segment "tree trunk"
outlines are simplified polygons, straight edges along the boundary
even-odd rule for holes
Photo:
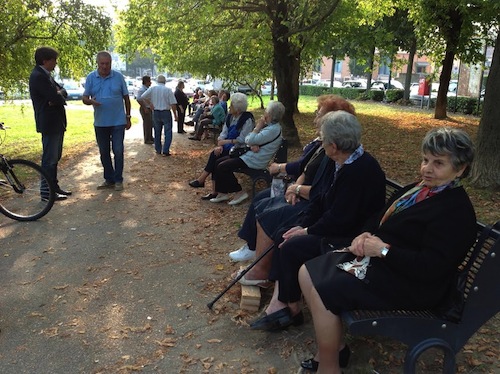
[[[439,85],[438,95],[436,101],[434,119],[443,119],[447,118],[447,96],[449,84],[451,77],[452,67],[453,69],[454,51],[447,51],[443,60],[442,69],[440,76]]]
[[[500,104],[500,90],[496,89],[500,86],[500,33],[498,33],[489,74],[486,84],[483,111],[478,131],[476,145],[476,156],[473,164],[472,173],[472,183],[478,187],[494,189],[498,190],[500,187],[500,153],[498,149],[500,144]]]
[[[410,88],[412,79],[413,69],[414,58],[416,53],[417,46],[417,42],[415,37],[412,41],[409,53],[408,59],[407,70],[407,74],[405,80],[404,99],[405,101],[409,101],[410,92]]]
[[[273,71],[275,75],[278,88],[278,99],[285,107],[285,113],[282,121],[283,135],[287,140],[289,146],[295,146],[300,145],[300,141],[293,117],[296,112],[298,113],[299,84],[300,66],[300,50],[293,50],[292,46],[287,36],[289,31],[287,26],[282,23],[282,19],[286,19],[287,7],[286,3],[278,2],[278,16],[273,20],[272,29],[273,51]]]

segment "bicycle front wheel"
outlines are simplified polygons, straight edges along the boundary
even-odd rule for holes
[[[30,161],[19,159],[7,160],[8,165],[0,176],[0,212],[10,218],[20,221],[33,221],[42,217],[48,213],[54,204],[55,198],[55,189],[52,181],[48,179],[44,170],[38,165]]]

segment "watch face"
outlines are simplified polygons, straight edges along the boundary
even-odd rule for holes
[[[389,251],[389,249],[385,247],[381,249],[381,253],[382,257],[386,257],[386,256]]]

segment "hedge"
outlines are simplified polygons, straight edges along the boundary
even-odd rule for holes
[[[333,88],[321,86],[301,85],[299,88],[299,94],[306,96],[319,96],[325,94],[334,94],[349,100],[361,100],[363,101],[370,100],[378,102],[384,101],[390,103],[395,103],[400,102],[403,98],[404,91],[399,89],[390,89],[385,91],[379,90],[371,90],[352,88],[341,88],[335,87]],[[478,99],[476,98],[459,96],[457,97],[448,97],[448,101],[447,110],[451,112],[456,112],[466,114],[480,115],[482,107],[478,109]],[[430,105],[431,109],[435,107],[435,98],[432,98]],[[413,100],[414,105],[420,105],[419,101]],[[427,107],[427,102],[424,100],[424,107]]]

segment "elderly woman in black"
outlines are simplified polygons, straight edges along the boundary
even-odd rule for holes
[[[422,145],[421,181],[406,187],[391,200],[377,218],[366,225],[366,231],[356,237],[344,254],[333,251],[304,263],[299,272],[300,286],[312,314],[318,347],[318,352],[314,358],[302,362],[302,366],[323,373],[340,373],[339,362],[339,353],[345,346],[342,337],[342,326],[340,315],[341,311],[357,309],[432,309],[438,307],[450,288],[456,271],[476,237],[476,219],[473,207],[460,181],[467,175],[473,159],[473,145],[467,134],[461,130],[446,128],[439,128],[430,131],[424,138]]]

